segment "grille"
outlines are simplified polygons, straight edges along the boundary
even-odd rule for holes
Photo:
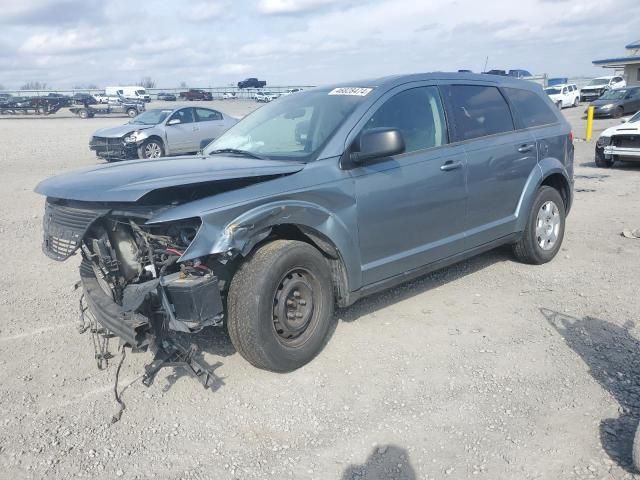
[[[640,135],[616,135],[613,140],[613,144],[618,147],[629,148],[640,148]]]
[[[44,238],[43,241],[43,250],[46,255],[53,259],[60,261],[66,260],[77,250],[84,235],[91,224],[98,218],[109,211],[106,209],[92,209],[66,206],[52,203],[47,200],[45,208],[45,213],[43,221]]]
[[[122,140],[119,138],[112,138],[93,136],[90,145],[97,147],[122,147]]]

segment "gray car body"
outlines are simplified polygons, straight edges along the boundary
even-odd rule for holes
[[[573,147],[570,141],[570,126],[536,84],[510,78],[470,74],[434,73],[389,77],[334,86],[371,87],[372,91],[330,138],[314,161],[307,163],[272,161],[217,156],[159,160],[152,168],[139,162],[105,166],[51,178],[38,185],[36,191],[49,197],[88,202],[135,202],[160,189],[211,182],[211,196],[159,210],[146,223],[157,224],[195,217],[202,219],[201,227],[180,260],[184,261],[208,255],[246,255],[275,228],[284,225],[294,226],[332,259],[340,305],[349,305],[361,296],[492,248],[518,239],[525,227],[535,194],[543,183],[560,189],[569,212],[573,194]],[[346,168],[341,160],[371,114],[391,96],[411,87],[468,84],[519,88],[534,91],[548,102],[557,117],[557,123],[464,141],[455,141],[439,147],[400,155]],[[217,180],[245,179],[252,176],[261,179],[237,189],[229,189],[216,193]],[[449,159],[463,163],[462,169],[445,173],[440,167]],[[518,153],[520,145],[533,145],[531,153]]]
[[[237,119],[217,110],[204,107],[180,107],[173,109],[163,109],[171,112],[163,121],[156,125],[137,125],[133,123],[128,123],[122,126],[102,128],[94,132],[93,137],[109,138],[111,139],[122,138],[134,132],[138,132],[136,146],[142,145],[147,139],[156,138],[162,140],[166,156],[197,152],[203,143],[208,143],[215,139],[236,123]],[[197,108],[220,113],[221,118],[217,120],[186,123],[182,124],[171,125],[167,124],[176,113],[182,110],[193,110]]]

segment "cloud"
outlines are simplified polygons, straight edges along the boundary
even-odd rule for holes
[[[116,42],[98,29],[88,28],[81,29],[71,29],[31,35],[24,42],[19,49],[19,53],[40,55],[47,54],[61,54],[94,51],[117,46]]]
[[[2,2],[2,11],[0,15],[0,24],[11,25],[50,25],[57,26],[73,24],[79,22],[94,22],[104,20],[104,2],[97,0],[9,0]]]
[[[307,12],[313,11],[323,7],[339,3],[342,0],[260,0],[258,4],[258,11],[264,14],[270,15],[279,14],[287,14]]]
[[[185,5],[180,14],[182,18],[189,21],[196,22],[206,22],[218,18],[224,14],[227,8],[223,3],[215,1],[208,1],[204,0],[186,4]]]

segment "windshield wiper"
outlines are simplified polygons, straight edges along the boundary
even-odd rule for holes
[[[225,154],[234,154],[263,160],[267,158],[256,154],[245,150],[230,148],[222,148],[224,149],[219,149],[208,152],[208,155]]]

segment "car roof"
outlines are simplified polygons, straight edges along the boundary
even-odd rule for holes
[[[518,88],[522,88],[534,90],[541,87],[536,83],[511,77],[462,72],[433,72],[429,73],[422,73],[388,76],[370,79],[352,81],[329,85],[320,88],[326,89],[350,87],[376,88],[380,87],[389,88],[412,82],[429,81],[466,81],[484,83],[493,83],[499,86],[508,86]]]

